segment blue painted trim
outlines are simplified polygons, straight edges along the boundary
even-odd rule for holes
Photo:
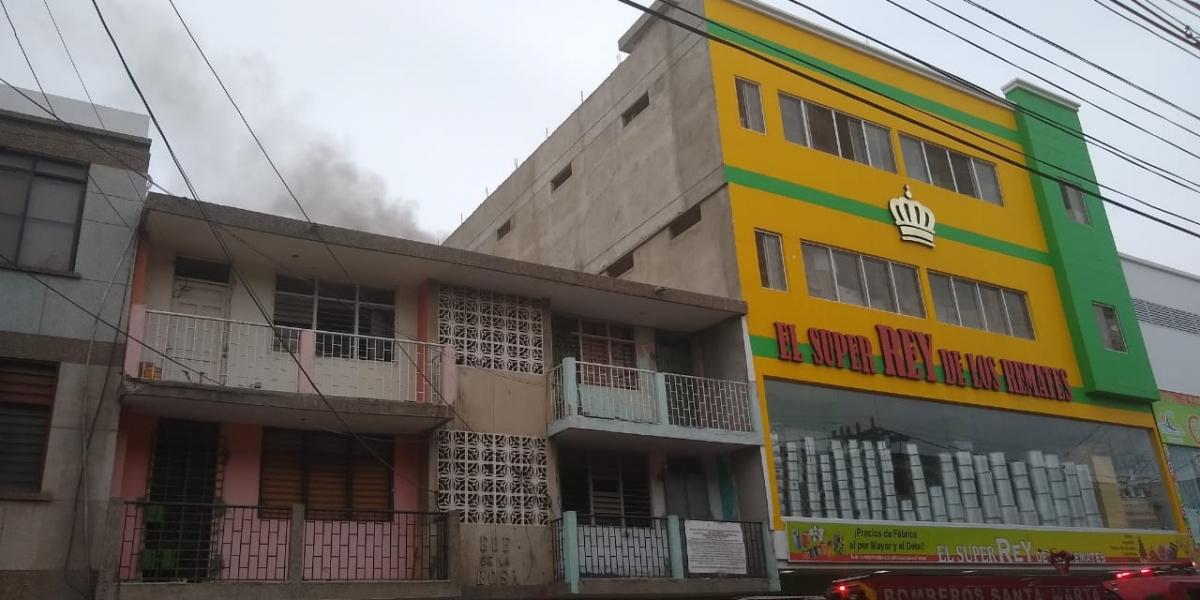
[[[562,515],[562,530],[563,534],[562,547],[562,555],[564,562],[564,578],[570,589],[570,594],[579,594],[580,575],[577,514],[575,511],[565,511]]]
[[[781,591],[780,576],[778,565],[778,560],[775,554],[774,535],[769,522],[762,522],[763,533],[764,555],[769,583],[771,591],[776,592]]]
[[[674,515],[667,516],[668,538],[668,548],[670,560],[671,576],[674,579],[681,580],[685,578],[683,562],[683,549],[681,535],[681,522],[678,516]]]

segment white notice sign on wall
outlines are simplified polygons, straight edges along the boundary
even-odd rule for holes
[[[728,574],[746,575],[747,571],[746,551],[740,523],[684,520],[685,544],[688,563],[687,568],[690,573]]]

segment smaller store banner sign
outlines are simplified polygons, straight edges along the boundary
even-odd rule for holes
[[[1169,444],[1200,448],[1200,407],[1163,401],[1159,401],[1152,405],[1159,433],[1164,443]]]
[[[1041,563],[1050,565],[1050,554],[1056,551],[1072,552],[1072,565],[1154,563],[1190,560],[1192,545],[1187,536],[1176,532],[1144,533],[1056,530],[1033,530],[923,525],[852,523],[806,520],[787,520],[786,525],[790,562],[930,563],[985,564]]]

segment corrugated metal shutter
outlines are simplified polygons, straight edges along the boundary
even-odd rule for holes
[[[314,509],[341,509],[349,507],[348,482],[350,475],[350,467],[347,454],[349,442],[354,442],[352,437],[312,432],[306,432],[307,492],[307,507]]]
[[[0,361],[0,441],[0,489],[11,491],[40,492],[44,457],[56,384],[57,367],[53,364],[18,361]]]
[[[393,445],[391,439],[381,439],[363,438],[374,453],[369,452],[361,443],[352,440],[352,507],[361,510],[388,510],[392,509],[393,487],[393,474],[392,461]],[[380,462],[382,458],[386,464]]]
[[[298,503],[304,504],[312,511],[343,510],[349,508],[365,510],[392,510],[393,443],[390,438],[361,438],[370,445],[374,455],[353,437],[330,433],[266,428],[263,437],[263,456],[260,480],[260,501],[264,506],[285,507]],[[345,514],[313,513],[315,518],[346,518]]]
[[[302,432],[278,429],[264,428],[262,442],[263,447],[260,475],[260,502],[263,506],[287,509],[294,504],[303,504]],[[286,518],[289,513],[285,511],[273,511],[268,518]]]

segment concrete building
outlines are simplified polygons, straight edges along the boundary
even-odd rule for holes
[[[620,596],[763,593],[778,588],[762,454],[764,437],[744,346],[744,302],[256,213],[151,193],[146,203],[131,292],[130,335],[146,345],[126,347],[109,515],[109,561],[101,591],[124,600],[143,598],[398,598]]]
[[[16,599],[66,599],[90,592],[105,553],[102,544],[118,414],[116,395],[125,341],[109,324],[124,328],[137,227],[146,187],[139,173],[146,173],[149,157],[147,117],[26,90],[0,87],[0,480],[0,597]],[[49,106],[68,126],[61,124],[30,100]]]
[[[817,592],[834,575],[850,572],[986,565],[1049,573],[1048,548],[1076,552],[1075,571],[1190,558],[1175,491],[1162,480],[1167,469],[1149,405],[1159,396],[1083,138],[1076,103],[1019,80],[1005,87],[1003,97],[979,91],[752,0],[657,1],[652,8],[708,34],[713,40],[647,15],[619,39],[625,60],[444,243],[451,246],[747,301],[746,342],[764,420],[776,544],[786,590]]]
[[[1167,454],[1179,493],[1182,510],[1194,545],[1200,541],[1200,455],[1200,376],[1196,357],[1200,355],[1200,276],[1177,270],[1130,256],[1122,255],[1121,260],[1161,397],[1153,406],[1160,436],[1167,449]]]

